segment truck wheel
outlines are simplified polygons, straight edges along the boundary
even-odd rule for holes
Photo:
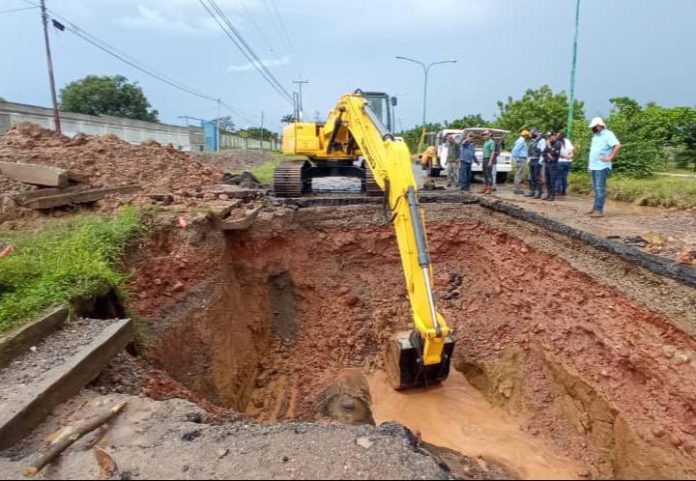
[[[429,171],[427,173],[428,177],[439,177],[441,170],[440,168],[436,168],[429,165],[427,170]]]
[[[506,183],[508,178],[508,173],[506,172],[502,173],[498,173],[496,179],[497,184],[501,184],[501,185]]]

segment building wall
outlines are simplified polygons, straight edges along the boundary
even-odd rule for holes
[[[170,144],[185,151],[203,151],[205,147],[205,138],[202,127],[187,127],[108,116],[94,116],[65,112],[61,112],[61,125],[63,134],[71,137],[79,133],[94,135],[114,134],[123,140],[136,144],[148,140],[154,140],[162,144]],[[55,129],[52,109],[8,102],[0,102],[0,135],[7,131],[13,125],[23,122],[31,122],[50,129]],[[223,149],[255,149],[278,150],[278,143],[266,141],[262,142],[251,139],[245,139],[226,133],[222,133],[220,142]]]

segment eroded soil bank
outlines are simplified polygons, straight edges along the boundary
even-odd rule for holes
[[[693,452],[696,445],[696,373],[693,362],[696,344],[686,332],[694,332],[694,292],[581,245],[502,218],[475,206],[435,205],[426,207],[440,309],[455,329],[458,346],[454,365],[493,405],[506,410],[532,445],[554,446],[551,459],[566,458],[578,476],[646,478],[684,478],[696,475]],[[347,367],[380,376],[385,343],[393,331],[408,326],[409,310],[392,228],[383,223],[379,209],[368,207],[267,210],[251,231],[222,238],[171,231],[158,240],[151,257],[142,258],[132,285],[148,290],[139,307],[149,319],[141,329],[150,360],[196,393],[221,406],[230,407],[264,421],[313,420],[317,393]],[[451,409],[452,423],[416,427],[425,441],[443,439],[442,431],[457,425],[458,409]],[[157,253],[179,252],[182,264],[169,272]],[[150,302],[160,285],[165,285],[168,293],[160,304]],[[374,413],[390,410],[375,395]],[[513,466],[522,477],[535,477],[519,465]],[[160,278],[147,281],[144,272],[159,272]],[[176,272],[187,280],[175,283],[170,273]],[[502,454],[496,460],[510,461]]]

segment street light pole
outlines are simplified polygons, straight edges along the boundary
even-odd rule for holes
[[[579,29],[580,7],[580,0],[577,0],[576,7],[575,32],[572,61],[571,79],[567,127],[567,137],[572,140],[574,127],[574,113],[575,91],[576,72],[577,54]]]
[[[397,60],[402,60],[418,64],[422,67],[424,74],[424,85],[423,108],[423,116],[422,123],[423,133],[418,148],[419,152],[422,151],[427,121],[427,106],[428,84],[429,73],[431,68],[436,65],[452,63],[457,63],[457,60],[451,59],[449,60],[433,62],[429,64],[416,60],[407,57],[397,56]]]

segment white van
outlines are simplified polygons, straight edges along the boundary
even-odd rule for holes
[[[448,135],[453,135],[457,143],[461,143],[465,135],[470,132],[474,134],[476,145],[476,156],[479,162],[472,165],[472,174],[483,172],[483,142],[482,133],[488,129],[496,142],[503,142],[505,138],[510,132],[502,129],[478,128],[467,128],[465,129],[444,129],[439,132],[436,137],[436,145],[439,163],[443,169],[447,169],[447,155],[448,151],[447,138]],[[497,182],[502,184],[506,182],[509,174],[513,169],[512,155],[509,151],[503,150],[500,154],[497,160]]]

